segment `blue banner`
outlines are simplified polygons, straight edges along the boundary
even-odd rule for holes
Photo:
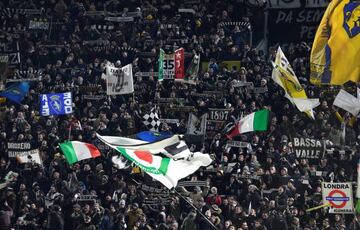
[[[161,140],[173,136],[173,133],[171,132],[166,131],[162,132],[148,131],[144,131],[136,134],[137,139],[138,139],[149,142],[153,142]]]
[[[40,97],[40,113],[42,116],[59,115],[63,115],[70,114],[73,112],[72,107],[72,96],[71,92],[64,92],[66,93],[45,94],[41,94]]]
[[[20,103],[23,99],[28,93],[29,91],[29,87],[30,87],[28,82],[19,82],[21,83],[17,83],[13,84],[4,91],[5,92],[0,93],[0,96],[5,97],[15,102],[20,104]]]

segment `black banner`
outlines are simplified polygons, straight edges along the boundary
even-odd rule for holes
[[[301,159],[321,159],[323,156],[325,150],[324,141],[322,140],[309,138],[299,137],[294,137],[292,141],[292,144],[296,158]]]
[[[16,155],[31,154],[33,150],[32,151],[32,146],[30,142],[9,142],[8,141],[7,146],[8,157],[16,157]]]
[[[284,43],[295,42],[311,41],[313,40],[318,26],[322,18],[325,8],[313,8],[309,9],[299,8],[297,9],[288,9],[274,10],[276,9],[269,10],[268,27],[269,45],[273,45],[277,43],[286,42]]]
[[[0,39],[0,52],[1,56],[7,55],[7,62],[10,67],[11,67],[20,63],[20,58],[19,45],[17,41],[15,40]]]
[[[33,17],[28,20],[27,27],[29,31],[49,31],[49,30],[51,26],[51,19],[47,18],[37,17]]]
[[[213,108],[209,108],[209,112],[207,120],[210,121],[215,121],[219,122],[222,121],[227,121],[230,111],[230,109],[223,109]]]

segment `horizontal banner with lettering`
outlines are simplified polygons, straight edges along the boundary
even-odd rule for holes
[[[325,151],[325,148],[324,141],[322,140],[310,138],[300,137],[294,137],[292,140],[292,144],[296,158],[301,159],[320,159],[322,158]]]
[[[7,147],[8,157],[12,158],[17,156],[15,155],[22,155],[31,153],[31,151],[35,151],[37,150],[32,150],[32,146],[30,142],[9,142],[7,143]]]
[[[271,33],[269,33],[269,41],[270,45],[285,42],[285,43],[294,42],[313,41],[317,28],[322,18],[325,8],[317,8],[305,9],[299,8],[301,9],[294,9],[272,10],[269,11],[268,24],[268,28],[271,28]],[[283,34],[286,33],[286,36]]]
[[[229,114],[231,110],[229,109],[224,109],[210,108],[209,111],[208,117],[208,121],[226,121],[228,118]]]

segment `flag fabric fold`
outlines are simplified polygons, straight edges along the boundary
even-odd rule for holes
[[[142,121],[145,126],[146,126],[149,131],[154,131],[158,132],[161,124],[160,120],[155,108],[153,108],[149,111],[151,112],[144,113],[144,114],[142,117]]]
[[[0,93],[0,96],[5,97],[19,104],[20,104],[24,97],[28,94],[30,86],[28,82],[18,82],[20,83],[15,83],[13,84],[4,91]]]
[[[137,133],[136,136],[137,139],[148,142],[155,142],[172,136],[173,134],[170,132],[162,132],[146,131],[142,131],[144,132]]]
[[[164,57],[165,53],[163,49],[160,48],[160,51],[158,61],[158,81],[163,81],[164,77]]]
[[[355,116],[356,116],[359,114],[360,110],[360,99],[358,93],[356,98],[351,94],[342,89],[341,89],[337,95],[333,103],[333,105],[337,106],[337,107],[341,108]],[[359,93],[359,89],[358,87],[358,91]]]
[[[18,162],[22,164],[29,163],[33,162],[38,164],[41,165],[42,165],[42,160],[40,156],[39,150],[37,149],[29,151],[25,154],[20,154],[16,155],[16,160],[17,158]]]
[[[249,132],[258,131],[266,131],[268,127],[269,115],[269,110],[265,109],[255,112],[250,114],[241,119],[240,121],[236,123],[234,128],[230,131],[230,133],[226,135],[228,137],[227,138],[231,139],[236,136],[240,134]]]
[[[319,84],[342,85],[348,81],[356,82],[360,81],[360,66],[359,62],[360,58],[360,31],[359,18],[360,2],[358,1],[346,0],[332,0],[329,4],[324,14],[316,33],[311,52],[310,61],[310,82],[313,84]]]
[[[206,131],[206,119],[207,114],[202,115],[199,119],[195,114],[191,113],[189,115],[187,126],[187,130],[186,134],[191,135],[197,135],[201,136],[205,135]]]
[[[319,99],[310,99],[308,98],[304,89],[298,80],[289,62],[284,54],[280,46],[277,51],[275,62],[272,62],[273,67],[272,78],[278,85],[284,89],[285,93],[285,97],[289,99],[291,103],[295,105],[301,112],[305,112],[310,118],[315,119],[313,109],[319,105],[320,105]]]
[[[106,144],[120,153],[136,165],[153,178],[157,180],[170,189],[176,186],[179,180],[188,176],[195,172],[202,166],[208,166],[212,161],[209,155],[198,152],[192,154],[191,160],[187,160],[181,159],[177,160],[161,155],[155,155],[154,152],[163,153],[160,149],[166,149],[169,143],[176,141],[177,136],[153,143],[147,144],[148,143],[131,146],[124,146],[116,145],[116,143],[122,143],[122,137],[114,137],[110,138],[106,136],[101,136],[97,134],[97,137]],[[129,142],[129,137],[124,141]],[[184,146],[179,146],[181,151]],[[176,152],[179,149],[174,148]],[[134,142],[139,143],[136,139]],[[172,151],[170,147],[169,151]]]
[[[85,159],[94,158],[101,156],[100,152],[94,145],[87,143],[76,141],[69,141],[60,144],[60,148],[64,154],[69,164],[72,164]]]
[[[180,80],[184,79],[185,75],[184,70],[184,64],[185,56],[184,49],[182,48],[178,49],[177,49],[174,53],[175,77],[176,80]]]
[[[190,159],[192,156],[192,154],[184,141],[182,141],[180,135],[174,135],[168,138],[164,139],[154,142],[150,143],[140,140],[133,139],[129,138],[112,136],[103,136],[97,135],[100,140],[107,144],[115,146],[121,146],[127,149],[133,149],[144,150],[148,151],[152,154],[156,155],[161,153],[167,157],[174,159]]]
[[[199,55],[195,54],[188,68],[187,69],[185,77],[185,83],[196,84],[195,80],[197,79],[200,65],[200,53]]]
[[[132,63],[127,65],[120,68],[114,67],[110,65],[106,65],[106,83],[107,87],[106,94],[109,95],[115,95],[130,94],[134,92],[134,89]]]

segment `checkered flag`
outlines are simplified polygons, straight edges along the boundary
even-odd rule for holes
[[[154,131],[158,131],[161,123],[157,113],[156,112],[154,108],[153,107],[150,112],[143,115],[142,118],[143,124],[149,129],[147,130]]]

